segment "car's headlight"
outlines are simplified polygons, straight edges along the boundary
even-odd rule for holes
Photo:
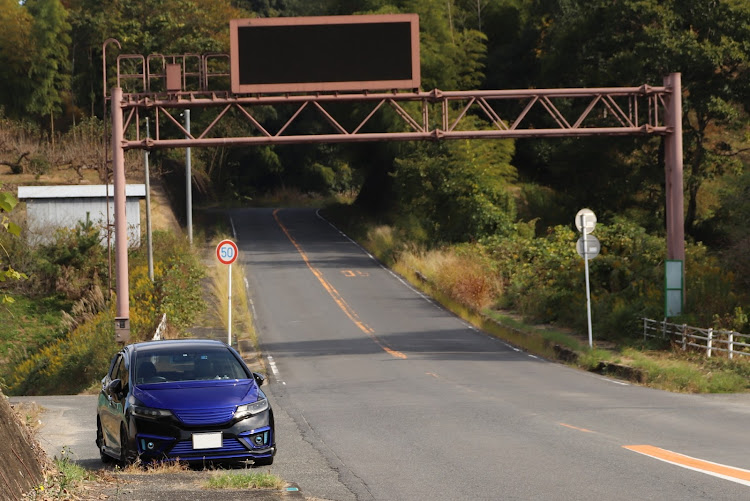
[[[159,418],[172,416],[172,414],[169,410],[163,409],[159,409],[141,406],[132,406],[132,411],[134,415],[139,417],[154,418]]]
[[[269,408],[269,404],[267,399],[261,399],[251,404],[239,405],[235,413],[235,418],[240,419],[261,413]]]

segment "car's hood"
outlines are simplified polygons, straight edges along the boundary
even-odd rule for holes
[[[247,403],[252,403],[258,399],[258,386],[251,380],[220,380],[214,381],[199,381],[169,382],[136,386],[133,391],[133,396],[139,400],[144,406],[155,408],[174,410],[184,410],[223,407],[231,407]]]

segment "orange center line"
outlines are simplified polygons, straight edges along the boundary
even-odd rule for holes
[[[594,431],[583,428],[578,427],[571,425],[563,423],[558,423],[562,426],[573,429],[579,431],[589,433],[595,433]]]
[[[274,219],[301,256],[306,265],[339,307],[356,326],[366,334],[387,353],[397,358],[407,359],[406,355],[389,347],[374,334],[374,330],[360,319],[356,312],[352,309],[335,288],[324,278],[322,273],[312,265],[307,255],[302,248],[292,236],[288,230],[280,220],[278,216],[279,209],[275,209],[273,213]]]
[[[632,445],[621,447],[653,458],[679,466],[722,478],[750,486],[750,471],[703,460],[648,445]]]

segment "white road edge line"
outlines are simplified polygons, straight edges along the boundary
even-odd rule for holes
[[[232,229],[232,233],[235,240],[237,240],[237,235],[235,227],[233,220],[233,219],[230,215],[230,222]]]
[[[348,240],[357,247],[371,259],[377,263],[382,269],[386,271],[405,286],[423,299],[436,306],[439,307],[431,298],[415,288],[401,277],[378,261],[374,256],[357,242],[351,238],[338,228],[332,223],[321,216],[319,210],[317,210],[315,215],[328,224],[342,236]],[[474,329],[474,327],[469,324],[466,325]]]
[[[268,355],[267,358],[271,369],[273,374],[274,374],[274,378],[282,384],[287,384],[280,378],[280,374],[278,369],[272,356]]]
[[[601,380],[612,383],[624,386],[629,386],[630,384],[626,382],[615,380],[607,378],[600,378]]]

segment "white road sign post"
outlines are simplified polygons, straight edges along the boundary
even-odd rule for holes
[[[600,246],[598,239],[594,236],[588,234],[594,231],[597,219],[593,211],[586,209],[581,209],[576,215],[575,220],[576,228],[584,234],[577,242],[577,252],[584,258],[585,266],[585,280],[586,290],[588,331],[589,347],[593,349],[592,323],[591,310],[589,272],[588,260],[599,254]]]
[[[216,252],[218,260],[223,264],[228,265],[228,337],[227,345],[231,346],[232,342],[232,277],[231,264],[236,260],[238,253],[237,245],[232,240],[224,239],[217,245]]]

